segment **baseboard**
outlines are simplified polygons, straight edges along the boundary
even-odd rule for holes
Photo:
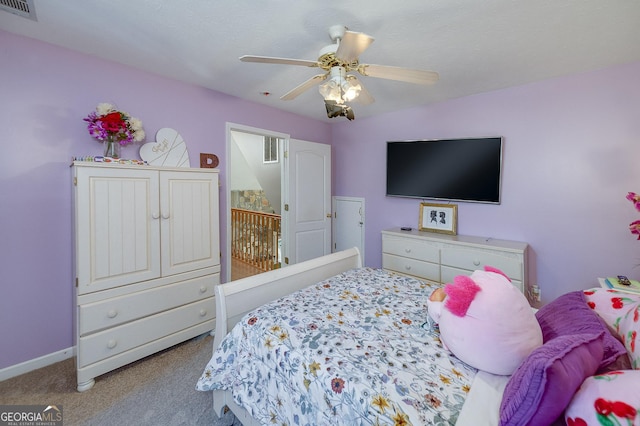
[[[0,370],[0,382],[35,370],[75,356],[75,347],[71,347],[66,349],[39,357],[34,359],[1,369]]]

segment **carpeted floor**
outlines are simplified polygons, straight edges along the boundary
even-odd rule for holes
[[[76,390],[75,358],[72,358],[20,376],[0,382],[0,405],[53,405],[62,406],[64,425],[190,425],[239,426],[240,422],[229,412],[220,418],[213,412],[210,392],[195,391],[195,385],[212,353],[212,336],[204,335],[98,377],[93,388],[81,393]]]

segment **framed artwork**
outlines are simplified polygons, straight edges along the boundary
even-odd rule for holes
[[[418,230],[425,231],[434,232],[453,235],[457,235],[457,205],[453,204],[444,204],[422,203],[420,205],[419,221]]]

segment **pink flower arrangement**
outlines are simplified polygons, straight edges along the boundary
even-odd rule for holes
[[[629,192],[626,197],[626,199],[632,202],[637,211],[640,211],[640,195],[633,192]],[[638,240],[640,240],[640,220],[634,220],[629,226],[630,232],[635,235],[638,235]]]
[[[133,142],[141,142],[145,137],[145,133],[142,127],[142,122],[138,119],[130,116],[128,113],[116,110],[113,105],[106,103],[101,103],[96,107],[96,111],[92,112],[83,120],[89,123],[87,128],[91,136],[95,137],[99,142],[108,141],[116,141],[123,146]]]

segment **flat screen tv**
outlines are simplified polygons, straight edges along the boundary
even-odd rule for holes
[[[488,203],[499,204],[501,191],[502,149],[502,137],[489,137],[485,138],[474,138],[427,140],[395,141],[387,141],[387,170],[386,195],[391,196],[454,201]]]

